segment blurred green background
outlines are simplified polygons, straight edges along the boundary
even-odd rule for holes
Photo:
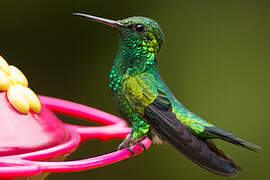
[[[31,88],[40,94],[63,98],[94,107],[118,115],[112,101],[112,95],[108,85],[108,76],[118,45],[118,35],[115,29],[99,24],[85,21],[71,15],[72,12],[82,12],[94,15],[110,18],[115,20],[136,15],[151,17],[159,22],[165,34],[165,42],[158,58],[160,72],[164,80],[182,103],[198,115],[243,138],[262,146],[263,150],[259,153],[252,153],[227,143],[216,141],[235,161],[242,165],[243,171],[240,175],[234,178],[238,180],[260,179],[270,179],[268,168],[270,158],[269,151],[269,131],[270,73],[269,69],[270,65],[270,5],[269,1],[240,1],[236,0],[216,1],[194,1],[188,0],[170,1],[138,0],[134,1],[76,0],[29,0],[25,1],[7,0],[0,0],[0,52],[10,64],[14,64],[22,70],[28,78]],[[48,177],[49,180],[64,179],[92,179],[96,180],[113,179],[123,180],[152,179],[224,179],[203,170],[186,159],[169,145],[159,146],[153,145],[149,150],[138,157],[105,167],[83,172],[59,174],[53,174]],[[78,159],[110,152],[116,149],[120,141],[116,140],[105,143],[93,140],[88,142],[78,149],[69,159]],[[65,117],[61,117],[63,121],[75,123],[78,121]]]

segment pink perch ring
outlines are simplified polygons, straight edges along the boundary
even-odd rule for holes
[[[42,106],[41,112],[39,113],[40,117],[44,116],[49,117],[52,119],[57,118],[51,111],[83,119],[92,122],[98,123],[104,126],[90,127],[67,124],[63,124],[67,132],[67,138],[55,145],[37,150],[36,151],[9,155],[0,155],[0,178],[14,178],[24,176],[33,176],[42,173],[65,172],[70,172],[86,170],[104,166],[118,162],[128,158],[132,156],[129,150],[125,149],[114,152],[96,157],[81,160],[52,162],[45,160],[51,160],[58,157],[58,158],[69,155],[72,152],[83,142],[90,139],[98,139],[102,141],[106,141],[112,139],[124,139],[130,131],[125,121],[117,117],[99,110],[82,105],[67,101],[49,97],[39,96]],[[134,145],[131,149],[133,150],[135,156],[141,153],[144,149],[139,145]],[[150,146],[152,142],[147,138],[141,141],[147,150]],[[31,114],[37,121],[40,120],[32,114]]]

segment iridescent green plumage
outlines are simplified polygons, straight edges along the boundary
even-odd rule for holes
[[[159,25],[151,19],[143,17],[133,17],[118,21],[114,21],[82,14],[75,14],[82,17],[109,25],[118,28],[120,35],[119,50],[113,65],[110,76],[110,87],[113,92],[115,102],[121,114],[132,126],[132,132],[119,146],[120,149],[129,147],[143,138],[147,136],[153,139],[153,141],[158,143],[166,141],[171,144],[188,158],[202,167],[216,174],[226,176],[232,176],[238,173],[241,169],[219,149],[215,145],[210,139],[215,138],[219,138],[240,146],[253,150],[248,146],[259,147],[234,136],[227,132],[202,119],[185,108],[174,96],[159,75],[157,67],[157,55],[163,43],[163,34]]]
[[[144,134],[141,132],[146,132],[146,127],[139,127],[145,123],[138,123],[137,121],[145,121],[139,116],[143,116],[143,109],[153,102],[158,95],[158,90],[166,92],[168,99],[172,102],[173,111],[181,122],[187,126],[196,134],[202,136],[206,136],[203,134],[204,126],[213,126],[213,125],[205,121],[184,108],[174,97],[160,77],[157,68],[156,57],[163,41],[163,35],[162,31],[157,23],[151,19],[140,17],[133,17],[120,21],[120,22],[130,28],[127,29],[120,29],[120,45],[118,54],[114,61],[114,64],[110,76],[110,85],[116,98],[115,99],[120,111],[133,125],[133,134],[136,138]],[[134,24],[143,24],[147,30],[141,33],[134,33]]]

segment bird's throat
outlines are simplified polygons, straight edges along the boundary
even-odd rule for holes
[[[109,85],[113,92],[117,91],[119,87],[120,87],[123,80],[124,79],[130,76],[136,76],[137,74],[144,73],[147,69],[156,67],[155,55],[153,54],[143,53],[138,51],[132,47],[126,46],[120,39],[120,44],[118,52],[116,58],[114,59],[114,63],[110,73],[109,81]]]

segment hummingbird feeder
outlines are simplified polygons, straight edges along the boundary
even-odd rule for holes
[[[87,140],[96,139],[103,141],[114,139],[124,139],[131,131],[124,120],[102,111],[89,107],[68,101],[44,96],[36,96],[34,92],[28,87],[28,81],[21,71],[14,66],[9,65],[0,55],[0,143],[0,179],[10,180],[19,179],[44,179],[48,173],[61,172],[72,172],[92,169],[104,166],[121,161],[134,155],[138,155],[145,149],[139,145],[135,145],[131,147],[133,154],[127,149],[120,150],[96,157],[79,160],[67,161],[63,161],[66,157],[76,150],[77,147]],[[63,114],[100,124],[102,126],[92,126],[92,127],[67,124],[60,121],[54,113]],[[147,137],[140,142],[148,149],[152,143]]]

